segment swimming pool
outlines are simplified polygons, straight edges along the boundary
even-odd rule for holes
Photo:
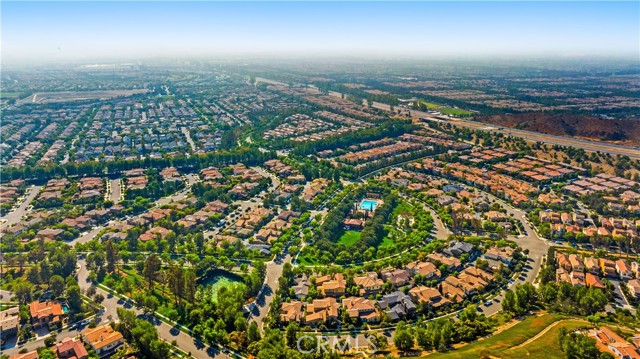
[[[360,205],[360,209],[363,210],[374,211],[378,204],[377,201],[369,200],[363,200]]]

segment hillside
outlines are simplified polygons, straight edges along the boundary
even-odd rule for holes
[[[636,146],[640,145],[640,121],[628,120],[613,120],[596,117],[562,114],[534,113],[526,113],[522,114],[518,114],[487,116],[482,116],[475,119],[478,121],[506,127],[555,135],[587,139],[591,140],[608,142],[632,146]]]

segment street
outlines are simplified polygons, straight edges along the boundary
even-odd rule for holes
[[[155,316],[144,312],[140,307],[136,307],[131,303],[110,294],[97,286],[96,292],[102,294],[105,299],[101,304],[105,309],[98,317],[101,324],[105,324],[112,320],[117,321],[117,308],[121,307],[129,310],[133,310],[138,316],[152,323],[156,327],[160,338],[170,343],[175,340],[177,347],[197,358],[233,358],[223,353],[219,349],[207,346],[203,343],[193,338],[188,334],[181,331],[179,329],[160,320]],[[9,355],[16,354],[22,349],[25,348],[30,351],[42,346],[46,336],[42,336],[35,340],[31,341],[20,347],[15,347],[15,338],[13,343],[7,343],[7,348],[2,352]],[[78,277],[78,283],[82,290],[85,291],[92,285],[88,280],[89,272],[84,259],[79,259],[77,275]],[[77,336],[84,327],[79,327],[79,329],[68,330],[64,330],[56,334],[58,339]]]
[[[34,185],[27,190],[26,197],[16,209],[0,219],[5,220],[3,227],[9,227],[19,222],[27,213],[27,209],[31,203],[39,193],[42,187],[43,186],[36,186]]]

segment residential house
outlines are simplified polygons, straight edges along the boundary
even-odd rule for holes
[[[416,311],[416,307],[409,296],[399,291],[396,291],[389,294],[383,296],[381,300],[378,301],[380,308],[389,316],[391,320],[397,320],[404,317],[412,315]]]
[[[409,290],[409,294],[413,301],[419,303],[424,303],[428,304],[431,308],[437,309],[441,307],[451,303],[448,299],[443,296],[437,289],[429,287],[422,286],[418,286]]]
[[[409,283],[411,279],[410,273],[406,270],[402,269],[397,269],[393,270],[384,270],[380,273],[384,281],[388,281],[392,283],[395,288],[400,287],[405,285]]]
[[[507,214],[499,211],[489,211],[484,213],[485,218],[489,221],[494,222],[501,222],[508,221],[509,217]]]
[[[52,301],[47,301],[43,302],[39,301],[34,301],[29,304],[29,309],[32,321],[32,326],[35,328],[43,327],[57,324],[63,322],[66,316],[66,315],[60,303]]]
[[[585,279],[586,285],[586,286],[591,287],[593,287],[601,289],[605,289],[605,286],[597,275],[587,271]]]
[[[360,297],[351,297],[345,298],[342,302],[342,306],[350,318],[358,318],[364,322],[371,322],[375,323],[380,321],[380,314],[379,314],[374,301]]]
[[[35,351],[32,351],[25,353],[16,354],[9,356],[9,359],[39,359],[39,357],[38,352],[34,350]]]
[[[308,280],[305,274],[301,276],[294,279],[296,284],[292,287],[295,296],[298,300],[302,300],[305,299],[308,294],[309,288]]]
[[[430,262],[412,262],[407,265],[406,270],[410,272],[413,276],[417,275],[421,275],[427,279],[439,278],[441,274],[440,270],[436,267],[434,263]]]
[[[467,293],[459,287],[458,283],[452,284],[451,281],[443,281],[440,285],[440,292],[448,299],[453,303],[457,303],[463,300],[467,297]]]
[[[615,278],[619,277],[616,270],[616,265],[614,261],[608,259],[602,258],[600,258],[600,265],[602,272],[605,277],[611,278]]]
[[[280,318],[279,316],[281,322],[291,322],[293,321],[298,322],[302,321],[304,313],[302,309],[302,302],[298,301],[292,301],[290,302],[286,302],[281,304],[280,313]]]
[[[589,332],[589,336],[595,339],[597,348],[602,352],[607,352],[614,355],[614,357],[621,359],[640,359],[640,354],[636,351],[634,346],[612,330],[605,326],[603,326],[598,329],[594,329]]]
[[[319,288],[320,292],[323,296],[334,297],[339,297],[345,294],[346,290],[346,281],[341,273],[337,273],[332,276],[324,276],[316,278],[316,286]]]
[[[5,339],[9,337],[15,336],[18,332],[20,319],[19,314],[19,308],[20,307],[16,306],[0,311],[0,339]]]
[[[570,274],[570,281],[573,286],[582,286],[582,287],[586,286],[586,282],[585,275],[583,272],[573,271]]]
[[[575,254],[570,254],[569,257],[569,263],[570,261],[572,271],[583,272],[584,272],[584,264],[581,259],[579,255]]]
[[[483,256],[485,259],[489,259],[501,262],[507,265],[507,266],[511,264],[512,260],[513,250],[509,249],[504,249],[504,250],[497,248],[492,247],[485,252]]]
[[[67,337],[60,342],[56,344],[55,349],[58,359],[87,359],[89,354],[81,341],[77,339]]]
[[[308,324],[317,324],[323,322],[330,322],[338,319],[338,315],[339,305],[335,298],[329,297],[321,299],[316,299],[310,304],[306,305],[306,313],[305,322]]]
[[[636,298],[640,299],[640,280],[638,279],[632,279],[627,282],[626,285],[631,295],[632,295]]]
[[[599,275],[601,273],[600,268],[598,264],[598,259],[597,259],[593,257],[585,257],[584,260],[584,266],[586,271],[595,275]]]
[[[634,274],[630,265],[625,261],[621,259],[620,259],[615,262],[616,273],[617,272],[621,280],[627,280],[632,279],[634,278]]]
[[[123,335],[119,332],[114,330],[110,325],[103,325],[92,328],[85,329],[82,333],[82,338],[85,343],[91,346],[98,356],[102,357],[116,350],[121,345],[124,343]]]
[[[443,253],[447,254],[451,256],[459,258],[463,254],[471,254],[474,248],[472,244],[470,243],[458,241],[453,241],[449,243],[449,247],[443,250]]]
[[[362,276],[354,276],[354,283],[360,288],[359,293],[362,296],[366,296],[378,294],[381,290],[384,283],[384,281],[378,278],[377,272],[369,272]]]
[[[429,261],[437,265],[444,265],[448,271],[454,270],[460,268],[461,264],[460,260],[454,257],[445,256],[440,253],[431,253],[425,258]]]

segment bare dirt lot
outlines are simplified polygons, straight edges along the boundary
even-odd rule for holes
[[[484,116],[476,118],[477,121],[494,124],[495,125],[553,135],[570,137],[614,143],[631,146],[636,146],[640,145],[640,121],[630,120],[626,120],[606,119],[598,117],[560,114],[532,113],[489,116]]]

